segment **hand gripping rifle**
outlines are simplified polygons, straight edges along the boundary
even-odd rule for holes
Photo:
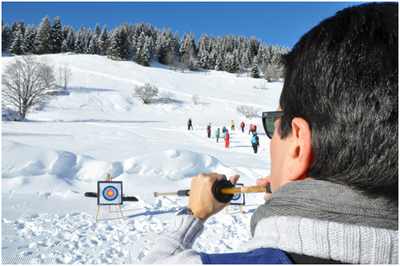
[[[212,193],[216,200],[222,203],[226,203],[230,202],[235,194],[242,193],[262,193],[260,192],[267,193],[265,192],[271,193],[270,186],[257,186],[237,187],[228,180],[224,179],[223,180],[219,180],[214,183],[212,187]],[[189,196],[191,190],[188,189],[184,190],[179,190],[175,192],[154,192],[154,197],[163,196]]]

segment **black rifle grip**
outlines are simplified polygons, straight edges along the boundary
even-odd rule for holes
[[[92,197],[97,198],[97,193],[93,192],[85,192],[84,195],[86,197]]]
[[[215,182],[212,187],[212,193],[215,199],[220,202],[223,203],[227,203],[231,201],[233,197],[233,195],[226,195],[221,193],[221,190],[224,188],[230,188],[235,186],[229,181],[230,180],[224,179]]]
[[[133,196],[125,196],[121,198],[124,200],[122,201],[135,201],[135,202],[139,200],[135,197]]]

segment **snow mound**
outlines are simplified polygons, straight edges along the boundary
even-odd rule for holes
[[[3,178],[31,177],[36,176],[51,175],[69,182],[73,182],[74,179],[83,180],[94,180],[96,176],[98,176],[110,171],[112,172],[112,164],[94,159],[89,156],[81,155],[77,155],[71,152],[52,150],[23,144],[11,141],[3,141],[3,150],[8,158],[2,163],[2,170]]]
[[[188,178],[203,172],[214,172],[216,171],[229,174],[231,170],[224,166],[219,160],[212,156],[186,150],[169,149],[160,153],[152,153],[147,155],[126,160],[123,165],[124,167],[124,172],[129,173],[137,173],[143,175],[154,175],[161,176],[167,179],[175,181],[184,178]]]
[[[155,176],[172,181],[176,181],[196,175],[202,172],[217,172],[227,174],[225,175],[233,174],[232,170],[226,167],[218,160],[212,156],[186,150],[181,150],[171,149],[161,152],[147,154],[130,158],[123,161],[118,161],[110,162],[98,160],[86,155],[78,155],[72,152],[52,150],[37,147],[6,140],[3,143],[3,150],[7,157],[2,166],[3,181],[6,189],[17,189],[21,186],[29,184],[34,192],[36,187],[40,191],[46,191],[46,188],[52,191],[61,189],[71,185],[76,186],[79,190],[81,182],[93,184],[95,181],[104,179],[108,173],[115,177],[128,176],[132,175],[147,176]],[[47,188],[43,183],[50,185]],[[37,176],[37,180],[33,177]]]

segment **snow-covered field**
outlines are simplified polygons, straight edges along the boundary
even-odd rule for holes
[[[269,173],[269,141],[262,130],[261,119],[247,120],[236,111],[237,105],[251,105],[264,111],[275,110],[278,104],[282,83],[268,83],[262,79],[254,79],[218,71],[182,72],[170,70],[160,65],[145,68],[132,62],[113,61],[101,56],[60,54],[37,57],[56,67],[67,65],[72,71],[68,95],[54,97],[46,106],[28,115],[29,122],[2,122],[2,263],[139,263],[154,242],[156,235],[165,231],[172,225],[175,211],[187,204],[187,198],[168,197],[154,198],[153,193],[189,188],[190,177],[199,173],[213,171],[227,175],[240,174],[242,183],[253,186],[256,179]],[[255,208],[263,202],[263,194],[247,195],[244,213],[240,213],[238,207],[232,206],[208,220],[205,231],[193,246],[196,250],[206,252],[224,252],[236,249],[250,237],[249,228],[250,217]],[[95,222],[96,210],[96,199],[83,197],[85,191],[96,191],[97,180],[104,180],[107,173],[124,182],[124,194],[137,196],[141,201],[124,203],[122,209],[126,219]],[[154,104],[144,106],[133,94],[134,85],[141,85],[147,82],[157,86],[163,99]],[[213,132],[216,127],[229,126],[233,119],[237,129],[231,133],[231,148],[225,149],[222,143],[206,137],[206,125],[211,122]],[[260,149],[258,155],[252,152],[249,135],[238,130],[242,118],[247,124],[256,122],[260,139]],[[103,217],[117,215],[116,210],[104,207],[100,213]],[[189,117],[193,119],[194,131],[187,131],[186,124]],[[13,61],[15,57],[2,57],[3,68]],[[195,93],[199,96],[200,104],[193,104],[192,97]],[[257,86],[269,88],[263,90],[253,88]]]

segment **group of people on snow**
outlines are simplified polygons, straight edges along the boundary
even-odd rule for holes
[[[222,131],[222,133],[219,127],[215,129],[214,136],[216,140],[217,143],[219,143],[219,139],[223,137],[225,144],[225,148],[229,148],[230,144],[230,134],[226,126],[223,126]],[[254,124],[250,124],[248,134],[252,134],[250,141],[253,149],[254,153],[258,153],[259,139],[257,132],[257,126]],[[207,133],[207,137],[210,138],[212,137],[212,130],[211,123],[209,123],[206,128]],[[191,117],[188,120],[187,126],[188,124],[188,130],[193,130],[193,126]],[[246,132],[245,131],[245,127],[246,125],[244,121],[241,121],[240,126],[242,133]],[[231,120],[231,131],[235,131],[235,125],[234,120]]]

